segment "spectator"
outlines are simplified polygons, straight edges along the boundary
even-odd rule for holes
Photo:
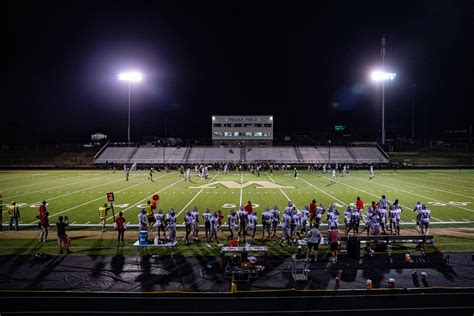
[[[123,213],[121,212],[119,212],[118,216],[115,221],[116,231],[117,229],[118,235],[118,245],[124,245],[124,232],[126,228],[125,218],[123,217]]]
[[[47,211],[46,204],[48,203],[44,200],[43,200],[40,205],[39,208],[39,218],[41,218]]]
[[[63,248],[66,248],[68,254],[70,253],[69,248],[68,237],[66,233],[66,227],[68,227],[68,218],[66,215],[63,222],[63,216],[59,216],[58,221],[56,224],[57,229],[58,241],[60,249],[60,253],[62,254],[63,252]]]
[[[40,241],[45,243],[47,240],[49,228],[49,212],[45,212],[41,218],[40,219],[41,230]]]
[[[19,207],[17,206],[15,201],[12,201],[10,206],[9,204],[8,208],[9,222],[9,230],[12,230],[13,226],[13,223],[15,223],[15,230],[18,230],[18,222],[20,218],[20,216]]]
[[[338,262],[337,261],[337,252],[339,245],[339,234],[337,229],[335,225],[333,225],[330,227],[330,231],[328,233],[328,237],[330,245],[330,249],[332,252],[332,256],[331,261],[334,263]]]
[[[356,203],[356,207],[359,212],[362,212],[364,207],[363,203],[363,199],[362,201],[358,195]]]
[[[316,223],[310,230],[307,234],[308,238],[307,242],[308,246],[307,258],[306,259],[308,260],[312,250],[314,249],[315,253],[314,257],[313,257],[312,261],[317,261],[318,249],[320,243],[323,237],[322,234],[318,228],[319,228],[319,224]]]

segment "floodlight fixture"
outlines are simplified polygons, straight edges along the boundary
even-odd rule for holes
[[[138,82],[142,81],[143,77],[143,76],[141,73],[137,72],[128,72],[124,73],[120,73],[118,76],[118,79],[122,81],[133,82]]]
[[[396,73],[383,72],[383,71],[376,70],[371,73],[371,79],[374,81],[384,81],[391,80],[395,79],[396,75]]]

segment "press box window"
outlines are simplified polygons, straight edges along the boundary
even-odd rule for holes
[[[258,123],[254,124],[254,127],[262,127],[262,124]]]
[[[224,124],[224,127],[232,127],[232,124],[228,123]]]
[[[224,136],[227,137],[231,137],[232,136],[232,132],[224,132]]]
[[[219,123],[215,123],[214,125],[213,123],[213,127],[220,127],[223,125]]]
[[[252,132],[245,132],[245,136],[248,137],[252,137]]]
[[[242,124],[241,123],[238,123],[234,124],[234,127],[242,127]]]
[[[264,124],[264,127],[272,127],[272,124],[268,123]]]
[[[263,133],[261,132],[254,132],[254,136],[257,137],[262,137],[263,135]]]

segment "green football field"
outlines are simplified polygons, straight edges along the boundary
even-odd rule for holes
[[[371,201],[378,201],[383,193],[392,202],[397,198],[406,211],[402,213],[402,221],[406,223],[414,222],[415,214],[411,211],[417,201],[424,202],[432,212],[432,222],[453,223],[460,227],[474,221],[474,170],[420,170],[400,171],[386,170],[376,171],[374,179],[369,179],[369,171],[353,171],[350,175],[338,176],[335,184],[331,184],[329,174],[301,171],[295,180],[292,172],[274,172],[273,177],[264,172],[258,177],[246,172],[242,173],[230,172],[226,175],[218,172],[211,172],[207,181],[193,175],[192,182],[186,182],[175,172],[157,172],[153,174],[154,182],[148,180],[148,172],[140,170],[131,172],[129,182],[125,181],[124,173],[119,171],[85,170],[78,171],[64,170],[9,170],[0,172],[0,190],[3,194],[3,202],[4,206],[15,200],[20,207],[21,215],[20,224],[28,224],[35,223],[39,202],[46,199],[51,222],[55,222],[59,215],[67,215],[71,224],[99,224],[98,207],[107,202],[106,192],[114,192],[115,196],[114,208],[116,213],[122,211],[128,223],[136,224],[139,210],[152,194],[158,192],[160,196],[158,206],[166,212],[173,207],[180,218],[178,222],[182,223],[186,211],[196,205],[201,214],[207,207],[213,211],[219,209],[225,214],[250,200],[260,215],[264,208],[276,205],[283,209],[289,200],[293,201],[298,208],[308,205],[313,198],[327,207],[329,203],[336,203],[342,212],[348,204],[354,204],[357,196],[361,197],[367,207]],[[3,224],[7,223],[8,217],[5,206],[3,212]],[[113,215],[109,212],[109,224]]]

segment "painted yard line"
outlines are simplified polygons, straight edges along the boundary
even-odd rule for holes
[[[149,198],[150,195],[147,195],[146,197],[140,200],[131,206],[123,210],[122,213],[124,213],[128,210],[133,209],[131,208],[135,207]],[[184,178],[181,178],[181,179],[167,186],[152,194],[157,194],[169,188],[182,181],[184,181]],[[106,219],[109,220],[113,218],[113,216],[108,218]],[[148,182],[149,182],[149,180],[145,181]]]
[[[464,197],[471,199],[474,199],[474,197],[473,196],[469,196],[453,192],[447,191],[444,190],[431,187],[422,185],[416,183],[408,182],[392,178],[390,178],[390,181],[395,181],[411,185],[413,185],[425,188],[442,192],[449,194],[456,195]],[[358,177],[354,176],[357,178],[361,178],[362,177]]]
[[[378,184],[378,185],[390,188],[390,189],[406,193],[414,196],[418,196],[423,198],[426,199],[442,203],[442,201],[418,194],[407,191],[400,189],[394,188],[377,182],[375,183]],[[474,212],[474,210],[468,209],[461,206],[453,205],[451,205],[451,206],[462,209],[467,211]],[[372,182],[363,179],[361,178],[357,178],[359,179],[366,182],[370,183]],[[372,183],[374,183],[373,181]]]
[[[292,201],[284,191],[280,188],[279,187],[280,192],[285,196],[288,201]],[[266,172],[265,173],[270,179],[273,183],[276,183],[274,179]],[[293,203],[294,206],[297,207],[297,205]]]
[[[339,182],[336,183],[342,184],[351,188],[358,191],[363,192],[369,195],[373,196],[377,198],[379,198],[381,197],[377,195],[366,191],[348,184],[344,183],[339,181]],[[411,208],[405,205],[401,204],[398,204],[401,206],[406,209],[411,209]],[[430,217],[436,220],[441,222],[441,220],[436,218],[432,216]],[[330,180],[332,178],[325,177]]]
[[[242,206],[243,190],[243,189],[241,186],[240,193],[239,207]],[[240,183],[243,184],[243,172],[241,172],[241,178]]]
[[[59,178],[52,180],[39,183],[35,183],[27,185],[19,186],[6,189],[3,190],[4,192],[9,191],[16,190],[14,189],[29,187],[29,186],[42,185],[46,183],[61,181],[67,180],[68,179],[72,179],[78,177],[76,176],[78,175],[64,178]]]
[[[204,188],[202,189],[188,202],[176,216],[178,218],[181,213],[194,201],[197,197],[198,196],[203,192]],[[219,172],[217,172],[217,173],[213,178],[212,177],[210,181],[214,180],[219,174]]]
[[[102,186],[111,184],[117,182],[122,181],[123,183],[123,179],[119,179],[114,181],[105,183],[95,186],[82,189],[68,193],[58,196],[54,197],[50,197],[43,199],[48,201],[71,195],[80,192],[85,191]],[[36,201],[38,202],[34,202],[26,205],[31,205],[42,202],[40,201]],[[94,193],[92,192],[91,192],[89,193]]]
[[[378,185],[386,187],[397,191],[406,193],[414,196],[418,196],[423,198],[426,199],[442,203],[442,201],[418,194],[407,191],[401,189],[395,188],[379,183],[372,180],[373,182],[368,181],[361,178],[357,178],[360,179],[362,181],[364,181],[370,183],[374,183]],[[469,209],[459,206],[455,205],[451,205],[451,206],[466,210],[472,212],[474,212],[474,210]]]
[[[443,180],[459,182],[463,183],[472,184],[472,181],[468,181],[460,180],[456,178],[446,177],[447,178],[440,177],[442,178],[438,178],[436,179]],[[433,177],[436,175],[427,175]]]
[[[304,179],[300,177],[299,176],[298,180],[304,181],[304,182],[318,190],[323,193],[329,196],[335,200],[341,203],[346,206],[348,205],[348,204],[342,201],[325,191],[317,187]]]
[[[412,177],[405,175],[407,174],[403,175],[402,173],[397,173],[398,176],[401,177],[413,180],[413,179],[423,181],[427,181],[437,183],[439,184],[440,183],[440,179],[434,180],[435,179],[421,178]],[[451,183],[443,182],[443,185],[447,185],[462,189],[464,189],[468,188],[468,187],[464,185],[464,186],[452,184]],[[474,188],[469,188],[470,190],[474,190]]]
[[[104,199],[104,195],[100,197],[90,201],[70,208],[60,212],[56,213],[50,215],[50,217],[56,216],[83,206],[97,201],[101,199]],[[140,185],[144,183],[149,182],[148,180],[141,182],[132,186],[125,188],[116,192],[113,193],[116,194],[117,194],[126,190],[132,187],[134,187]],[[33,224],[38,222],[39,221],[35,221],[31,223]]]
[[[71,185],[75,185],[75,184],[89,181],[93,180],[97,180],[97,178],[93,178],[95,179],[88,179],[71,183],[64,184],[59,186],[48,188],[43,188],[39,190],[27,192],[22,194],[12,195],[14,196],[9,196],[9,199],[16,197],[22,196],[26,195],[40,192],[44,192],[46,190],[51,190],[62,187]]]

